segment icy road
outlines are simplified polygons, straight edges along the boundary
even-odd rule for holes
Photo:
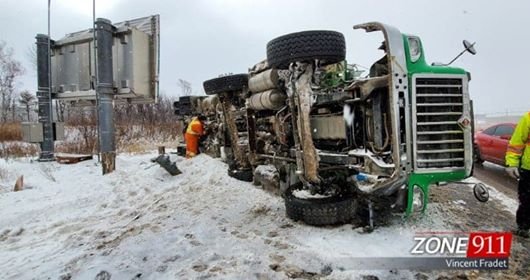
[[[288,278],[369,279],[457,279],[521,279],[529,276],[528,242],[514,241],[509,271],[498,273],[488,273],[480,271],[454,272],[449,271],[423,272],[404,270],[365,271],[347,264],[349,259],[361,257],[390,257],[409,256],[415,233],[421,231],[512,230],[513,216],[517,203],[499,192],[493,191],[493,200],[485,204],[475,202],[470,189],[465,186],[449,186],[433,188],[431,207],[422,219],[404,221],[397,217],[389,226],[377,228],[373,233],[363,233],[362,229],[346,225],[338,227],[316,228],[294,222],[285,217],[283,199],[250,184],[238,181],[226,175],[227,165],[203,154],[191,160],[173,156],[183,174],[173,177],[149,161],[155,154],[140,155],[120,155],[117,159],[117,171],[107,176],[100,175],[101,169],[94,160],[72,165],[32,162],[28,159],[0,160],[0,279],[216,279],[284,279]],[[25,190],[12,193],[13,183],[19,175],[24,175]]]

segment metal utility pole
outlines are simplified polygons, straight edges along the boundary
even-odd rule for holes
[[[107,174],[115,170],[115,160],[116,156],[115,147],[115,138],[113,112],[113,97],[114,93],[113,80],[113,61],[112,52],[114,27],[109,19],[98,18],[96,21],[97,55],[97,94],[99,97],[98,120],[100,130],[100,148],[101,154],[103,175]]]
[[[54,141],[53,137],[52,110],[52,102],[50,86],[51,77],[50,70],[50,43],[49,36],[41,34],[36,35],[37,53],[37,63],[38,89],[37,93],[38,105],[38,119],[41,124],[42,122],[43,132],[43,142],[40,143],[41,147],[41,150],[38,161],[54,161]]]
[[[98,117],[99,103],[99,98],[97,90],[95,91],[96,95],[96,110],[95,108],[96,116],[96,131],[98,140],[97,145],[97,159],[98,163],[101,163],[101,153],[100,130]],[[93,26],[93,33],[92,31],[93,39],[93,43],[94,53],[95,55],[97,51],[97,47],[96,28],[96,0],[93,0],[92,22]],[[96,70],[91,79],[93,79],[93,84],[95,88],[97,85],[98,78],[97,77],[97,70]],[[92,60],[94,64],[94,69],[97,69],[97,60],[96,55],[92,56]]]

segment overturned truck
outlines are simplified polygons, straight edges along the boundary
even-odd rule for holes
[[[433,66],[426,63],[420,37],[403,34],[393,27],[379,23],[369,23],[353,26],[368,32],[381,31],[385,40],[381,48],[387,54],[372,66],[368,76],[361,78],[356,68],[345,61],[346,47],[344,35],[333,31],[306,31],[280,36],[267,44],[267,59],[253,66],[248,73],[215,78],[204,82],[205,93],[218,95],[223,108],[224,120],[231,142],[233,153],[229,175],[247,181],[252,179],[252,173],[270,166],[276,175],[279,190],[285,200],[287,216],[314,225],[324,225],[344,223],[360,218],[371,225],[385,220],[386,215],[395,212],[410,214],[424,211],[428,201],[429,187],[434,184],[461,180],[470,176],[472,169],[472,118],[468,88],[469,74],[463,69],[445,66]],[[238,126],[243,117],[246,122]]]

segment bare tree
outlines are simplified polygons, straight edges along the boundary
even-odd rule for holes
[[[181,79],[179,79],[178,81],[178,85],[181,89],[183,97],[184,96],[190,95],[192,91],[192,88],[191,83],[185,80]]]
[[[19,96],[17,92],[13,92],[13,93],[11,96],[11,105],[9,109],[11,113],[11,121],[15,122],[17,121],[16,116],[17,118],[17,101]]]
[[[20,93],[19,102],[22,106],[25,106],[27,117],[27,121],[30,122],[31,120],[31,110],[30,110],[35,101],[36,98],[35,95],[31,94],[29,91],[25,90]]]
[[[0,122],[5,123],[8,121],[9,111],[15,108],[11,108],[15,102],[14,103],[15,95],[15,82],[18,77],[23,74],[24,71],[21,63],[13,58],[13,50],[6,46],[5,42],[0,42]]]
[[[32,72],[36,73],[37,71],[38,64],[37,63],[37,48],[36,44],[33,44],[27,48],[26,51],[26,57],[30,63]]]

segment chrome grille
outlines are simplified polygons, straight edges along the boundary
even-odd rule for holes
[[[462,78],[433,78],[419,77],[414,79],[413,113],[413,119],[415,126],[414,146],[416,151],[415,156],[415,169],[440,169],[465,168],[465,150],[464,131],[460,126],[458,121],[464,113],[464,105],[463,82]]]

